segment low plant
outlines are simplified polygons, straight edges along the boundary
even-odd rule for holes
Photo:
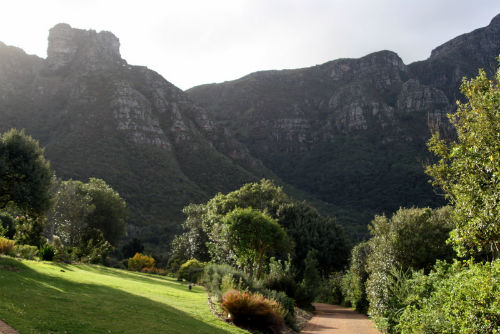
[[[230,290],[223,296],[222,308],[229,314],[231,319],[235,325],[247,328],[261,331],[265,333],[280,333],[284,323],[282,315],[283,311],[279,303],[273,300],[267,298],[260,294],[253,294],[249,292],[242,292],[235,290]]]
[[[26,245],[15,245],[12,252],[17,257],[18,257],[26,259],[31,260],[35,259],[38,255],[38,249],[36,246]]]
[[[2,237],[0,237],[0,254],[4,254],[9,255],[11,254],[13,249],[15,245],[15,241]]]
[[[154,267],[145,267],[140,270],[140,271],[144,273],[154,274],[164,276],[166,276],[167,273],[165,269],[158,268]]]
[[[253,282],[249,278],[247,274],[228,265],[212,264],[207,264],[204,268],[204,273],[202,277],[202,282],[209,292],[212,295],[216,296],[220,301],[226,291],[222,291],[229,285],[229,278],[231,281],[231,287],[235,288],[236,287],[241,290],[253,290]]]
[[[139,253],[136,253],[133,257],[128,260],[128,269],[134,271],[140,271],[144,268],[153,268],[155,264],[155,261],[153,257]]]
[[[48,244],[41,246],[39,252],[39,257],[41,260],[48,261],[52,261],[54,258],[56,251],[56,250],[52,245]]]

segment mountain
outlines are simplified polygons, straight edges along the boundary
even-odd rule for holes
[[[380,51],[358,59],[340,59],[309,68],[290,70],[257,72],[234,81],[198,86],[186,91],[193,101],[207,110],[214,122],[231,130],[238,140],[247,146],[249,151],[286,182],[335,206],[335,214],[345,222],[366,224],[374,213],[391,213],[401,206],[441,206],[445,201],[433,192],[423,167],[431,158],[425,146],[431,132],[440,128],[452,135],[445,114],[455,111],[455,102],[460,96],[459,87],[462,77],[476,77],[478,68],[484,68],[491,76],[498,64],[496,59],[500,52],[500,16],[496,16],[488,26],[458,37],[434,49],[428,60],[405,65],[396,52]]]
[[[257,72],[231,82],[199,86],[183,92],[149,68],[129,65],[120,55],[118,38],[109,32],[75,29],[66,24],[59,24],[50,30],[47,59],[29,55],[20,49],[0,43],[0,132],[12,127],[23,128],[45,147],[47,156],[59,177],[83,180],[93,177],[103,178],[126,199],[130,210],[129,237],[138,237],[150,245],[164,247],[173,234],[179,232],[183,205],[205,201],[218,192],[229,192],[248,182],[265,177],[275,179],[296,197],[313,201],[325,213],[334,214],[354,238],[366,236],[366,225],[375,213],[390,213],[401,206],[439,206],[445,202],[432,191],[422,166],[430,159],[425,143],[430,134],[429,128],[450,131],[445,115],[454,110],[461,78],[475,76],[481,66],[491,74],[498,64],[500,23],[497,15],[489,26],[458,37],[435,49],[427,60],[407,65],[393,52],[382,51],[357,59],[339,59],[315,67],[291,70]]]
[[[12,127],[25,128],[27,133],[39,140],[58,177],[86,180],[90,177],[103,178],[126,199],[130,210],[129,231],[131,236],[138,236],[153,244],[159,244],[178,231],[183,216],[180,209],[188,203],[205,201],[217,192],[229,192],[246,183],[272,174],[257,160],[252,158],[245,147],[225,134],[225,129],[211,121],[205,111],[190,101],[186,94],[153,71],[141,66],[132,66],[122,59],[119,50],[119,41],[111,32],[99,32],[74,29],[66,24],[59,24],[50,30],[47,59],[27,55],[20,49],[0,44],[0,131],[5,131]],[[214,141],[224,152],[215,148]],[[252,171],[242,166],[250,166]]]

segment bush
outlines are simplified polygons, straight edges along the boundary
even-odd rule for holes
[[[282,313],[281,314],[287,323],[293,326],[295,321],[295,300],[287,296],[284,292],[265,289],[259,290],[263,296],[269,299],[276,301],[280,305]]]
[[[142,253],[136,253],[133,257],[128,260],[128,269],[134,271],[140,271],[144,268],[153,268],[155,264],[155,261],[153,257],[141,254]]]
[[[368,276],[366,265],[368,257],[370,253],[370,246],[368,242],[362,242],[354,247],[351,253],[350,264],[349,268],[343,277],[341,283],[342,295],[346,304],[355,308],[358,312],[366,314],[368,309],[368,302],[366,294],[366,288],[365,286]]]
[[[225,293],[223,285],[227,286],[230,279],[231,287],[236,287],[241,290],[253,290],[253,283],[245,273],[234,268],[228,265],[209,264],[204,267],[204,273],[202,277],[202,282],[209,292],[211,294],[215,296],[220,300],[222,299],[222,295]]]
[[[276,301],[268,299],[259,294],[254,294],[247,292],[241,292],[234,290],[230,290],[223,297],[222,307],[230,316],[234,324],[243,327],[258,330],[267,333],[280,333],[283,326],[282,310],[280,306]]]
[[[0,236],[3,236],[9,239],[13,239],[15,235],[16,231],[16,222],[14,218],[9,214],[5,212],[0,212],[0,229],[1,231]]]
[[[45,243],[45,240],[42,235],[43,230],[44,226],[44,222],[41,217],[35,218],[34,218],[25,215],[16,217],[17,224],[17,229],[16,233],[14,237],[18,244],[25,244],[39,246]]]
[[[75,250],[76,255],[82,262],[86,262],[95,264],[99,263],[103,263],[105,257],[113,248],[109,242],[105,239],[102,231],[98,229],[94,228],[86,228],[81,238],[79,245]]]
[[[328,278],[322,280],[319,285],[318,292],[315,300],[319,302],[330,304],[343,304],[343,298],[341,285],[343,274],[340,272],[336,272],[331,274],[330,274]]]
[[[39,257],[41,260],[48,261],[52,261],[54,258],[56,251],[54,247],[48,244],[41,246],[39,252]]]
[[[202,280],[203,272],[205,264],[195,259],[191,259],[181,265],[177,274],[178,279],[181,280],[185,279],[186,280],[193,283],[197,283]]]
[[[472,333],[491,334],[500,332],[500,259],[490,263],[476,264],[471,261],[463,263],[457,262],[447,270],[443,269],[442,264],[438,264],[434,272],[427,276],[419,275],[413,282],[415,294],[409,304],[402,313],[398,327],[402,334],[431,333],[435,334],[446,333]]]
[[[0,254],[4,254],[9,255],[11,254],[13,249],[15,245],[15,241],[2,237],[0,237]]]
[[[23,258],[26,259],[31,260],[35,259],[38,255],[38,249],[36,246],[26,245],[15,245],[13,250],[13,254],[17,257]]]

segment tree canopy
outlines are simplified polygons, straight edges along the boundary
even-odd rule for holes
[[[239,263],[244,266],[248,266],[250,277],[253,277],[254,271],[254,264],[256,264],[256,278],[260,279],[265,258],[269,252],[274,251],[287,250],[289,247],[289,240],[283,228],[273,219],[267,215],[257,210],[250,208],[237,208],[225,216],[223,220],[227,237],[231,250],[235,253]]]
[[[50,208],[51,200],[50,188],[54,175],[49,163],[45,158],[43,154],[43,150],[39,145],[38,141],[25,134],[24,130],[12,129],[0,136],[0,208],[5,208],[9,203],[13,203],[16,207],[31,215],[38,216],[43,214]]]
[[[433,184],[443,189],[453,208],[452,212],[455,228],[451,235],[451,240],[460,255],[473,254],[486,250],[492,253],[494,257],[498,258],[500,254],[500,89],[500,70],[496,74],[494,80],[489,80],[484,71],[480,70],[478,76],[474,79],[468,80],[464,79],[461,86],[461,90],[467,99],[465,103],[457,102],[458,106],[456,113],[449,115],[450,122],[456,129],[457,135],[454,140],[447,140],[440,137],[439,132],[433,135],[428,144],[430,151],[440,158],[438,162],[427,167],[427,172],[433,179]]]

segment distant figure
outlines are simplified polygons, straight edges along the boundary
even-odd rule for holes
[[[189,283],[188,287],[191,292],[192,289],[192,285],[193,284]]]

